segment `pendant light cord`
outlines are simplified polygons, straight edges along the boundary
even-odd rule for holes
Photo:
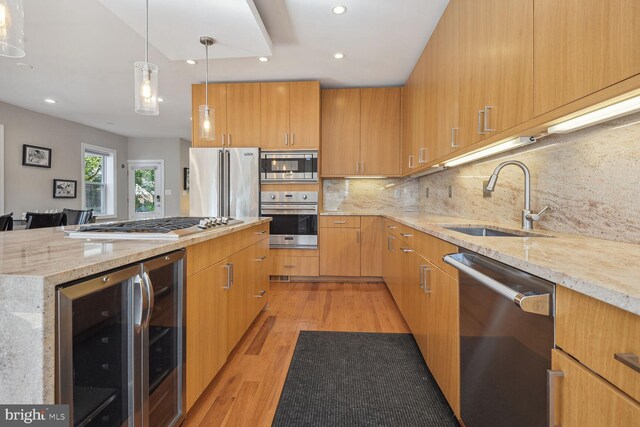
[[[145,18],[146,22],[145,37],[145,62],[148,69],[148,47],[149,27],[149,0],[146,0],[146,14]]]
[[[207,109],[209,108],[208,105],[208,72],[209,64],[208,49],[209,45],[207,44],[205,45],[206,57],[206,65],[205,86],[205,104]]]

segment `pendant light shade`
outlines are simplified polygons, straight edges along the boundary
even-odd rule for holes
[[[15,58],[20,58],[25,56],[24,43],[24,17],[23,0],[0,0],[0,56]]]
[[[208,48],[216,42],[212,37],[201,36],[199,42],[205,46],[206,69],[205,82],[205,105],[199,105],[199,134],[200,140],[206,140],[211,141],[215,140],[215,124],[214,109],[209,107],[208,100],[208,67],[209,63],[208,56]]]
[[[148,34],[149,28],[148,9],[148,0],[146,0],[146,15],[145,38],[145,62],[136,62],[134,65],[135,87],[135,112],[144,115],[159,115],[158,88],[158,67],[148,62]]]

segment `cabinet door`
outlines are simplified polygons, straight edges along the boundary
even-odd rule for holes
[[[221,147],[226,143],[227,125],[227,84],[208,84],[208,105],[213,111],[215,134],[215,141],[201,141],[199,137],[199,109],[200,105],[205,105],[205,84],[194,84],[192,87],[192,147]]]
[[[307,82],[289,82],[289,100],[290,104],[289,121],[290,143],[289,148],[309,148],[318,149],[320,145],[320,86],[318,81],[311,81]]]
[[[360,89],[331,89],[322,91],[322,176],[343,176],[356,175],[359,171],[360,145],[360,108],[361,104],[360,95]]]
[[[460,29],[459,22],[459,0],[454,0],[449,2],[429,42],[432,46],[432,50],[435,81],[434,101],[435,105],[433,116],[437,120],[431,122],[434,129],[434,145],[429,161],[441,158],[457,150],[461,143],[458,130],[459,124],[459,66],[460,58],[459,33]]]
[[[629,426],[636,425],[640,419],[640,404],[627,396],[595,374],[561,351],[552,349],[552,369],[563,373],[562,377],[553,379],[552,389],[555,396],[554,405],[554,413],[555,421],[553,425],[560,425],[564,427],[603,426]]]
[[[251,260],[251,256],[253,251],[253,247],[249,247],[237,253],[228,259],[232,265],[231,280],[231,287],[227,293],[227,309],[228,317],[227,340],[227,350],[230,353],[240,340],[249,325],[248,320],[251,310],[250,297],[252,289],[252,285],[250,281],[254,264]]]
[[[485,58],[488,62],[487,88],[485,98],[487,127],[494,130],[487,133],[489,135],[509,129],[528,120],[533,117],[533,0],[481,0],[485,8],[490,11],[491,21],[481,23],[489,27],[490,37],[488,54]]]
[[[409,158],[412,154],[413,143],[412,140],[412,106],[411,102],[412,92],[409,79],[406,84],[402,89],[401,104],[401,170],[403,175],[410,173],[409,164]]]
[[[267,238],[262,240],[253,246],[255,250],[252,260],[254,266],[253,275],[250,281],[253,286],[252,293],[253,313],[249,321],[250,325],[267,303],[269,295],[269,276],[270,272],[269,245],[269,239]]]
[[[429,63],[431,47],[427,45],[420,57],[411,75],[409,84],[411,95],[410,99],[411,101],[411,149],[406,160],[409,172],[413,171],[420,166],[419,161],[421,150],[426,149],[429,141],[429,132],[428,119],[431,106],[431,101],[429,97],[428,81],[430,71],[432,64]]]
[[[319,228],[319,235],[320,274],[331,276],[360,276],[360,228]]]
[[[361,88],[361,101],[360,174],[367,175],[400,175],[400,107],[401,97],[400,88],[394,87],[387,88]]]
[[[361,246],[361,276],[374,277],[382,276],[382,254],[383,250],[382,217],[376,216],[362,216],[360,224],[361,236],[362,241]]]
[[[429,262],[424,275],[424,291],[429,295],[429,302],[426,318],[428,341],[428,352],[427,363],[447,400],[455,413],[459,415],[459,329],[458,282]]]
[[[227,353],[227,292],[224,288],[227,284],[227,259],[188,278],[186,288],[186,388],[185,397],[187,410],[192,406],[226,361]]]
[[[261,111],[260,134],[261,132],[260,145],[261,148],[290,148],[289,120],[290,116],[290,89],[289,82],[260,83],[261,93]]]
[[[261,107],[260,98],[260,83],[234,83],[232,84],[227,84],[227,144],[230,148],[237,147],[260,147],[260,111]]]
[[[535,0],[534,5],[535,47],[534,70],[535,78],[535,115],[537,116],[640,73],[640,39],[637,35],[640,24],[640,3],[636,0],[565,0],[561,1],[547,0]]]

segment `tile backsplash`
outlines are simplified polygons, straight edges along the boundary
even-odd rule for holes
[[[526,164],[531,172],[532,210],[536,212],[547,206],[551,207],[533,227],[554,231],[584,235],[611,240],[640,243],[640,114],[636,114],[568,134],[550,135],[529,146],[417,179],[359,180],[324,180],[324,210],[363,211],[379,210],[383,211],[404,210],[485,220],[519,227],[524,197],[524,178],[521,169],[508,165],[501,172],[495,189],[490,198],[483,197],[483,184],[501,161],[518,160]],[[449,198],[449,186],[452,193]]]

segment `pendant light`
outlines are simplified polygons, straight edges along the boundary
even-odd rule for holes
[[[215,43],[214,39],[203,35],[200,39],[200,43],[205,46],[206,69],[205,82],[205,105],[199,105],[199,118],[200,140],[208,140],[212,141],[215,140],[215,124],[214,109],[209,107],[208,100],[208,71],[209,65],[208,48]]]
[[[145,62],[135,62],[134,74],[135,76],[135,112],[144,115],[159,115],[158,88],[158,67],[148,62],[148,52],[149,14],[148,0],[146,0],[146,11],[145,42]]]
[[[0,56],[15,58],[20,58],[25,56],[24,43],[24,17],[23,0],[0,0]]]

